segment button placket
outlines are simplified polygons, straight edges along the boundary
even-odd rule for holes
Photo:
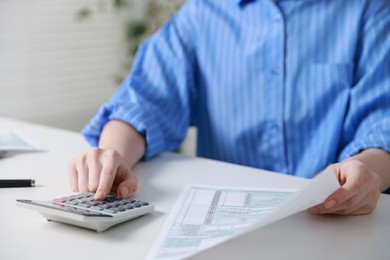
[[[284,65],[285,59],[284,55],[285,51],[284,49],[285,43],[285,23],[283,13],[276,4],[272,3],[273,7],[272,11],[269,15],[269,21],[272,32],[270,32],[270,44],[268,64],[269,64],[269,78],[273,88],[270,91],[275,99],[275,105],[279,108],[276,110],[283,112],[283,109],[279,107],[279,105],[283,106],[284,98]],[[283,134],[283,114],[275,113],[270,113],[269,124],[266,128],[269,147],[270,149],[269,153],[273,161],[272,167],[275,171],[286,172],[287,167],[285,157],[285,142]]]

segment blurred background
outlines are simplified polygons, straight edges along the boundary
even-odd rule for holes
[[[0,116],[14,118],[69,130],[78,131],[86,124],[100,105],[108,99],[131,68],[133,58],[139,44],[180,8],[183,0],[21,0],[0,0]],[[195,130],[194,129],[180,151],[193,155]]]

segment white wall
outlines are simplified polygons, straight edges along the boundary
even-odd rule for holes
[[[142,1],[136,1],[139,5],[132,6],[129,11],[118,13],[110,6],[111,1],[86,0],[0,0],[0,116],[11,117],[79,131],[96,110],[98,106],[108,99],[117,86],[114,77],[121,69],[121,59],[125,58],[122,37],[122,20],[142,14]],[[95,11],[89,19],[81,22],[76,18],[76,13],[84,6],[91,6]]]
[[[114,76],[123,71],[122,64],[126,58],[123,40],[123,29],[122,25],[124,21],[142,17],[145,0],[132,0],[132,5],[119,13],[112,8],[111,1],[105,0],[0,0],[0,116],[10,117],[52,126],[78,131],[86,124],[100,105],[108,99],[117,86]],[[196,138],[196,129],[191,129],[189,136],[179,151],[189,155],[194,155]],[[84,7],[92,7],[93,13],[89,19],[80,22],[75,14]],[[171,5],[173,0],[166,0]]]

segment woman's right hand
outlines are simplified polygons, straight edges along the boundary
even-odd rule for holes
[[[68,170],[70,185],[71,189],[75,192],[96,192],[94,199],[99,200],[103,200],[111,192],[115,192],[118,197],[127,198],[133,195],[137,188],[137,179],[129,166],[119,152],[113,149],[109,149],[93,148],[88,152],[71,160],[68,166]]]

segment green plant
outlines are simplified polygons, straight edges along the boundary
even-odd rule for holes
[[[142,0],[142,4],[144,5],[144,14],[142,15],[142,19],[131,19],[131,17],[124,23],[123,30],[127,56],[125,61],[122,65],[122,71],[115,76],[116,83],[121,82],[128,72],[133,63],[134,57],[140,44],[141,44],[144,39],[153,33],[164,23],[168,20],[173,13],[177,11],[182,4],[184,0]],[[111,0],[107,3],[113,5],[111,6],[118,12],[125,10],[141,0]],[[76,14],[77,21],[86,21],[94,12],[90,5],[79,10]],[[107,2],[96,1],[99,10],[107,10],[106,6]]]

